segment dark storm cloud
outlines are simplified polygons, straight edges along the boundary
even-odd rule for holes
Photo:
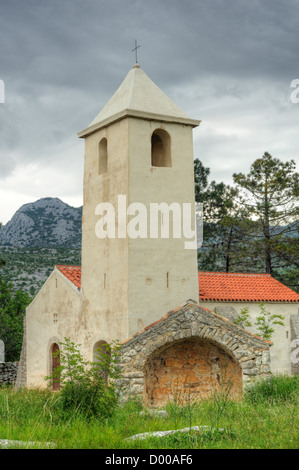
[[[167,0],[8,0],[0,0],[0,79],[4,79],[6,90],[6,102],[0,105],[0,182],[16,174],[18,168],[30,165],[49,166],[54,172],[64,166],[74,169],[74,185],[68,185],[69,194],[81,193],[83,143],[77,138],[76,133],[86,127],[109,99],[134,63],[134,55],[131,51],[136,37],[141,45],[138,51],[140,64],[153,81],[192,117],[202,119],[200,129],[195,132],[195,152],[218,178],[228,178],[237,158],[241,163],[240,172],[265,150],[280,152],[278,157],[295,158],[298,146],[297,134],[299,118],[299,105],[292,105],[289,100],[291,79],[299,78],[299,55],[298,38],[299,4],[297,0]],[[58,196],[64,192],[53,184],[53,191]],[[280,134],[285,145],[276,139]]]

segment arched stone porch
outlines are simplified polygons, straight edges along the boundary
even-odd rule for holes
[[[270,344],[240,328],[223,317],[197,305],[195,301],[189,301],[185,304],[168,313],[158,321],[150,325],[127,340],[121,343],[121,357],[120,361],[122,372],[121,386],[124,397],[141,396],[146,404],[156,406],[164,404],[167,400],[173,398],[173,394],[178,392],[191,393],[199,397],[203,397],[222,386],[230,387],[230,392],[234,397],[241,393],[245,384],[270,375],[270,361],[269,348]]]

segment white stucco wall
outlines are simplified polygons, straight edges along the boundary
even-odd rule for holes
[[[80,306],[80,294],[76,287],[69,281],[55,268],[42,288],[26,310],[26,348],[27,386],[47,387],[47,383],[43,378],[51,373],[51,344],[56,343],[63,342],[65,337],[69,337],[76,342],[80,339],[80,332],[76,327],[76,320]]]
[[[290,358],[291,354],[291,342],[290,319],[290,314],[299,314],[299,303],[275,302],[264,302],[264,305],[267,311],[271,312],[271,314],[280,314],[284,316],[284,326],[278,325],[273,325],[274,332],[271,340],[273,344],[270,348],[270,353],[271,371],[274,373],[291,373],[291,362]],[[254,324],[261,311],[259,306],[259,302],[220,302],[202,301],[202,300],[198,303],[214,312],[217,307],[217,313],[221,314],[218,308],[225,307],[233,308],[237,314],[240,314],[243,308],[248,308],[248,312],[250,315],[250,320],[253,325],[252,327],[248,327],[247,330],[254,334],[257,334],[256,326]]]

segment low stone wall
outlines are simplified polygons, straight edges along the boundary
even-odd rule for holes
[[[18,363],[14,362],[1,362],[0,365],[0,386],[5,385],[14,385],[16,381],[18,367]]]

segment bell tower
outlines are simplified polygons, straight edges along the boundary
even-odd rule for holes
[[[186,248],[186,239],[183,235],[183,219],[187,212],[191,214],[191,227],[195,226],[195,214],[192,129],[199,125],[200,121],[191,119],[159,89],[136,63],[113,96],[88,127],[78,134],[85,142],[83,217],[82,228],[82,302],[81,319],[84,318],[85,331],[99,331],[106,341],[125,339],[146,326],[158,320],[169,311],[179,306],[189,299],[198,299],[197,246]]]

